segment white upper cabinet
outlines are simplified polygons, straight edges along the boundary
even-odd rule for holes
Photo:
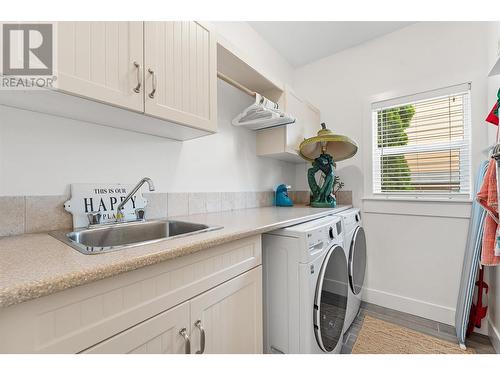
[[[288,87],[280,97],[279,104],[282,109],[296,118],[296,122],[282,127],[261,130],[257,132],[257,154],[260,156],[265,156],[296,163],[305,161],[298,155],[299,145],[304,139],[315,135],[320,128],[320,111],[312,105],[301,98]]]
[[[217,87],[216,38],[213,32],[207,25],[191,21],[183,22],[144,22],[145,76],[146,80],[145,113],[160,118],[166,118],[178,123],[185,124],[204,130],[215,131],[217,127]]]
[[[111,104],[140,112],[144,112],[143,88],[140,84],[143,79],[143,22],[58,22],[57,27],[57,85],[59,89],[65,92]]]
[[[54,90],[34,90],[0,91],[0,104],[152,135],[178,140],[187,140],[214,133],[217,129],[217,50],[215,33],[208,24],[190,21],[182,22],[55,22],[55,81]]]

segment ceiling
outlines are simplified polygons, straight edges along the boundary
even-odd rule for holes
[[[248,23],[294,67],[298,67],[351,47],[358,45],[407,26],[414,22],[409,22],[339,21],[255,21]]]

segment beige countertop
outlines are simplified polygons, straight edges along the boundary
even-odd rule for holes
[[[30,234],[0,238],[0,307],[5,307],[95,281],[192,253],[228,242],[317,218],[346,209],[352,206],[340,205],[334,209],[322,209],[305,206],[285,207],[266,207],[175,217],[175,219],[207,224],[223,226],[223,229],[154,243],[108,253],[93,255],[85,255],[47,234]]]

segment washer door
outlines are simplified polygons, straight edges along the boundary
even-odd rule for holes
[[[343,248],[335,244],[328,252],[321,267],[316,288],[314,308],[314,328],[317,341],[321,349],[326,352],[331,352],[335,349],[337,345],[342,343],[342,332],[344,324],[347,304],[348,285],[347,262]],[[335,279],[331,282],[325,282],[325,274],[334,275]]]
[[[352,292],[356,295],[359,294],[362,288],[364,281],[366,265],[366,241],[364,229],[361,227],[356,227],[351,243],[349,255],[349,281]]]

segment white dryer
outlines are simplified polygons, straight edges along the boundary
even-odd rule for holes
[[[348,285],[347,260],[343,247],[342,223],[338,216],[328,216],[323,218],[272,232],[263,235],[264,311],[264,352],[269,353],[339,353],[342,347],[344,322],[347,306]],[[341,274],[335,276],[344,281],[344,288],[338,288],[336,295],[325,291],[325,275],[334,265],[338,265]]]
[[[366,268],[367,251],[365,233],[362,224],[360,209],[353,208],[336,214],[342,219],[344,238],[344,246],[348,261],[348,275],[349,279],[348,298],[348,302],[346,316],[346,320],[344,328],[344,332],[348,329],[357,316],[360,307]]]

